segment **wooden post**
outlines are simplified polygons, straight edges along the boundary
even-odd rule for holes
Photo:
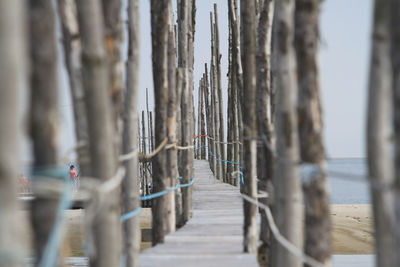
[[[213,134],[213,127],[211,109],[211,104],[209,100],[209,89],[208,72],[207,63],[205,63],[204,84],[204,88],[203,93],[204,95],[205,107],[207,122],[207,134],[210,138]],[[214,157],[210,156],[210,152],[212,152],[213,146],[213,140],[209,138],[207,140],[207,144],[208,158],[211,170],[213,167]]]
[[[274,4],[274,0],[264,0],[262,8],[260,11],[258,26],[258,43],[256,63],[257,67],[257,114],[258,134],[261,138],[265,138],[269,144],[273,144],[272,139],[273,127],[271,115],[271,103],[270,99],[271,93],[271,44],[272,27]],[[258,186],[259,191],[271,193],[271,188],[273,177],[273,164],[274,166],[273,152],[261,142],[257,149],[257,176],[259,181]],[[265,213],[260,213],[261,219],[260,236],[261,244],[258,251],[259,257],[264,265],[268,265],[269,259],[269,253],[271,245],[271,238],[269,226]],[[269,204],[266,197],[258,200],[264,204]]]
[[[155,147],[157,147],[168,137],[167,128],[167,113],[168,91],[168,78],[167,74],[168,60],[167,54],[168,42],[168,31],[169,17],[168,15],[170,0],[151,0],[151,16],[152,38],[152,51],[153,71],[155,106]],[[167,215],[167,199],[165,195],[153,200],[152,211],[152,246],[164,242],[164,237],[166,233],[166,223],[165,219]],[[168,182],[168,174],[166,162],[167,151],[163,150],[155,156],[153,163],[153,171],[152,188],[154,193],[164,191]]]
[[[182,90],[184,82],[184,73],[185,69],[180,67],[177,68],[176,91],[176,139],[179,143],[182,138],[182,131],[181,110],[181,102]],[[184,225],[182,201],[182,191],[180,187],[175,191],[176,215],[176,226],[180,227]],[[183,171],[181,163],[182,156],[182,150],[177,152],[178,161],[177,166],[178,164],[178,176],[180,177],[183,175]],[[178,3],[178,18],[181,11],[179,11],[180,6]],[[179,182],[179,184],[181,180],[180,178]]]
[[[121,142],[120,138],[122,130],[121,123],[123,107],[123,75],[122,77],[123,70],[123,66],[121,54],[121,50],[123,34],[121,13],[122,4],[122,0],[101,0],[102,2],[104,22],[104,37],[106,50],[108,55],[110,84],[110,94],[112,99],[114,119],[114,124],[117,130],[117,134],[114,139],[114,140],[118,146]]]
[[[24,21],[26,4],[21,1],[16,1],[0,0],[0,43],[0,86],[1,90],[0,105],[0,124],[3,125],[0,136],[0,219],[0,250],[2,253],[2,266],[16,267],[24,265],[25,260],[22,252],[27,240],[21,233],[24,232],[20,214],[20,209],[17,197],[17,181],[19,174],[20,158],[18,136],[21,130],[22,123],[18,111],[18,96],[21,91],[20,86],[21,82],[26,82],[26,59],[27,57],[25,47],[27,41]]]
[[[244,93],[246,97],[243,108],[243,127],[244,169],[244,188],[243,193],[249,197],[256,198],[257,192],[256,174],[257,168],[256,162],[257,158],[257,123],[254,115],[256,112],[256,32],[255,5],[253,1],[241,0],[241,14],[243,21],[243,36],[242,51],[243,77]],[[256,253],[257,249],[257,206],[244,200],[244,252]]]
[[[310,174],[303,183],[305,210],[305,253],[327,266],[331,266],[331,251],[332,241],[331,234],[330,199],[328,191],[328,182],[326,176],[326,164],[323,140],[323,126],[318,59],[319,25],[319,9],[320,1],[316,0],[297,0],[295,14],[295,43],[297,59],[297,64],[302,67],[297,68],[298,86],[299,90],[298,95],[298,114],[299,130],[300,152],[302,162],[310,164],[319,171],[315,174]]]
[[[219,41],[218,13],[217,6],[218,4],[214,3],[214,27],[215,55],[214,53],[215,61],[215,65],[216,79],[215,88],[217,92],[218,98],[218,112],[217,116],[219,117],[219,134],[220,158],[226,161],[225,144],[222,142],[225,140],[224,129],[224,121],[223,110],[224,112],[223,103],[222,93],[221,76],[221,59],[222,55],[220,54]],[[226,173],[226,163],[221,161],[221,177],[224,182],[228,181],[227,180]]]
[[[50,167],[57,166],[57,138],[59,118],[58,107],[57,56],[55,29],[55,19],[53,5],[51,0],[29,1],[30,21],[30,36],[31,76],[31,87],[30,132],[33,143],[34,169],[45,169]],[[34,235],[34,243],[36,254],[36,266],[42,258],[46,244],[51,232],[54,222],[58,206],[58,202],[57,198],[47,198],[44,196],[37,196],[32,203],[31,208],[31,219]],[[37,183],[34,179],[33,184]],[[46,209],[46,213],[42,212]]]
[[[178,65],[182,70],[182,76],[181,115],[182,127],[181,146],[188,146],[193,144],[192,121],[191,107],[190,103],[191,99],[190,91],[189,66],[189,23],[190,23],[189,14],[191,5],[189,0],[179,0],[178,4],[179,8],[178,17]],[[193,162],[193,150],[184,150],[181,152],[180,167],[180,173],[182,177],[182,183],[189,183],[191,178]],[[182,198],[183,224],[190,218],[191,206],[191,187],[186,187],[182,189]]]
[[[203,95],[204,87],[204,83],[203,79],[201,79],[200,86],[200,96],[199,96],[201,100],[200,103],[200,133],[201,137],[200,138],[201,142],[200,155],[200,159],[205,160],[206,158],[206,136],[205,138],[206,132],[204,107],[204,99]]]
[[[214,141],[214,151],[215,164],[216,168],[214,174],[217,179],[223,181],[223,168],[221,160],[221,146],[220,144],[221,140],[220,133],[219,129],[220,129],[219,102],[218,94],[217,90],[217,72],[215,40],[215,27],[213,19],[213,15],[210,11],[210,17],[211,39],[211,53],[210,76],[210,87],[212,103],[212,112],[214,120],[214,137],[213,135]]]
[[[242,131],[241,96],[241,92],[243,88],[243,76],[241,60],[240,49],[239,21],[237,8],[238,6],[237,0],[228,0],[228,5],[230,20],[230,24],[232,39],[232,82],[231,80],[232,87],[232,91],[234,119],[234,135],[233,137],[235,141],[242,139]],[[234,148],[234,162],[240,162],[241,158],[241,149],[240,145],[236,141]],[[239,169],[237,165],[235,165],[233,171],[236,172],[236,175],[233,182],[235,186],[237,185],[240,177],[239,173]]]
[[[63,37],[63,44],[65,63],[68,74],[70,90],[73,104],[73,109],[76,139],[78,144],[85,144],[77,150],[78,155],[80,176],[87,175],[90,171],[90,163],[89,148],[87,144],[88,140],[88,131],[86,111],[84,100],[84,92],[82,83],[81,62],[80,58],[81,52],[81,45],[79,37],[78,39],[79,34],[76,5],[74,0],[59,0],[58,4]]]
[[[368,167],[370,180],[390,185],[393,181],[393,161],[391,155],[392,140],[393,132],[391,128],[392,122],[391,120],[392,98],[391,86],[392,82],[390,58],[390,49],[389,14],[390,10],[389,1],[379,1],[375,0],[371,58],[370,65],[368,107],[367,138]],[[395,227],[388,222],[394,221],[392,194],[390,191],[382,191],[382,189],[371,184],[370,189],[372,200],[372,206],[374,217],[376,264],[383,267],[394,266],[393,255],[393,228],[389,231],[388,226]]]
[[[102,7],[100,3],[96,1],[83,1],[77,0],[76,2],[78,9],[78,18],[82,40],[82,55],[83,77],[86,96],[86,103],[88,119],[89,133],[89,143],[91,159],[91,171],[90,175],[97,178],[103,182],[110,180],[116,175],[116,153],[114,139],[114,129],[112,121],[112,117],[111,100],[109,94],[109,80],[106,51],[104,46],[103,31]],[[92,224],[92,229],[86,229],[87,232],[93,231],[94,244],[96,245],[95,251],[95,255],[90,255],[90,266],[119,266],[120,262],[121,242],[121,231],[120,216],[121,212],[119,206],[119,189],[107,193],[107,205],[103,206],[96,218],[96,223]]]
[[[284,236],[295,246],[301,250],[303,246],[302,215],[302,199],[301,184],[298,175],[299,148],[298,145],[296,103],[297,97],[297,87],[295,63],[295,53],[293,45],[294,33],[294,10],[295,0],[276,1],[275,16],[276,30],[274,38],[274,44],[276,48],[273,56],[280,60],[272,60],[276,66],[272,69],[276,70],[276,86],[277,94],[276,127],[276,153],[278,160],[276,160],[274,176],[275,194],[274,206],[276,223],[283,236]],[[279,244],[277,244],[275,256],[272,266],[289,267],[287,266],[299,267],[303,265],[301,260]]]
[[[399,62],[400,58],[400,31],[399,27],[400,18],[397,12],[400,7],[400,2],[396,1],[389,1],[390,5],[389,9],[390,11],[389,15],[383,12],[387,10],[385,4],[387,3],[383,1],[379,7],[383,9],[382,12],[383,16],[390,17],[390,31],[391,35],[390,38],[391,42],[390,46],[391,52],[390,56],[392,65],[392,102],[392,113],[393,115],[392,122],[394,133],[392,138],[394,139],[394,157],[394,173],[393,190],[394,194],[393,198],[394,202],[394,210],[395,218],[391,229],[394,236],[394,246],[392,250],[394,257],[394,261],[391,266],[400,266],[400,255],[398,252],[400,248],[400,231],[398,228],[400,221],[400,66]],[[380,19],[383,25],[386,21],[381,17]],[[385,65],[385,62],[381,63]]]
[[[123,145],[122,150],[125,155],[139,149],[137,126],[138,118],[138,111],[137,109],[139,72],[138,68],[140,59],[140,24],[139,0],[130,0],[128,4],[128,33],[129,38],[128,53],[128,59],[126,69],[127,73],[124,109]],[[140,198],[140,193],[138,171],[138,157],[136,152],[131,159],[124,162],[126,172],[122,188],[123,194],[124,213],[128,213],[136,210],[141,207]],[[126,221],[123,226],[124,234],[124,254],[126,258],[126,267],[139,267],[139,257],[141,238],[140,221],[138,215]]]
[[[200,147],[202,146],[201,137],[200,135],[199,137],[201,130],[201,94],[201,81],[199,82],[198,93],[198,101],[197,126],[197,131],[195,135],[196,136],[196,140],[197,145],[195,145],[196,151],[195,149],[195,154],[197,159],[201,159],[201,151]]]
[[[169,4],[169,14],[168,37],[168,96],[167,117],[167,121],[168,143],[177,143],[176,134],[176,86],[177,64],[177,56],[175,44],[174,19],[174,16],[172,8],[172,3]],[[178,173],[177,150],[172,149],[167,151],[167,160],[168,182],[168,187],[174,187],[179,174]],[[175,191],[169,191],[167,197],[167,204],[166,233],[175,232],[176,227],[175,198]]]

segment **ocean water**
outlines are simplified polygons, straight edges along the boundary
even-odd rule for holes
[[[331,204],[370,204],[369,185],[366,178],[367,170],[366,159],[330,159],[328,162],[328,177],[331,195]],[[338,174],[345,174],[356,175],[365,178],[349,177]]]

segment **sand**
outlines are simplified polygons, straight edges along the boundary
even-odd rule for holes
[[[373,254],[373,220],[370,205],[355,205],[345,204],[343,205],[331,205],[331,213],[333,225],[333,254]],[[67,222],[67,230],[62,252],[66,257],[79,257],[84,256],[82,248],[84,241],[84,210],[66,210]],[[141,250],[145,249],[151,246],[151,209],[145,207],[139,216],[141,224],[142,234]],[[31,238],[31,232],[27,235]]]
[[[354,205],[346,204],[341,205],[331,205],[331,211],[333,227],[333,254],[373,254],[374,252],[373,244],[374,240],[373,233],[373,220],[371,208],[371,205],[365,204],[358,204]]]

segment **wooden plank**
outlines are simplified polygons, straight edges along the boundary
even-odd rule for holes
[[[146,250],[140,256],[140,267],[155,266],[205,266],[209,267],[238,266],[258,266],[256,256],[253,254],[243,253],[243,202],[238,188],[230,185],[225,184],[215,179],[212,174],[207,161],[196,160],[194,165],[196,182],[193,187],[193,218],[187,222],[185,226],[165,238],[165,243]]]

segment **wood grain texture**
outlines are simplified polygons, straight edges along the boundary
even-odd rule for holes
[[[193,189],[193,217],[187,224],[176,232],[167,236],[164,244],[160,244],[143,252],[140,257],[140,267],[155,266],[173,266],[177,267],[182,266],[205,266],[210,267],[233,266],[258,266],[255,255],[242,253],[243,227],[243,202],[238,188],[221,182],[214,178],[210,169],[207,161],[201,161],[197,160],[194,164],[194,176],[196,180]]]

